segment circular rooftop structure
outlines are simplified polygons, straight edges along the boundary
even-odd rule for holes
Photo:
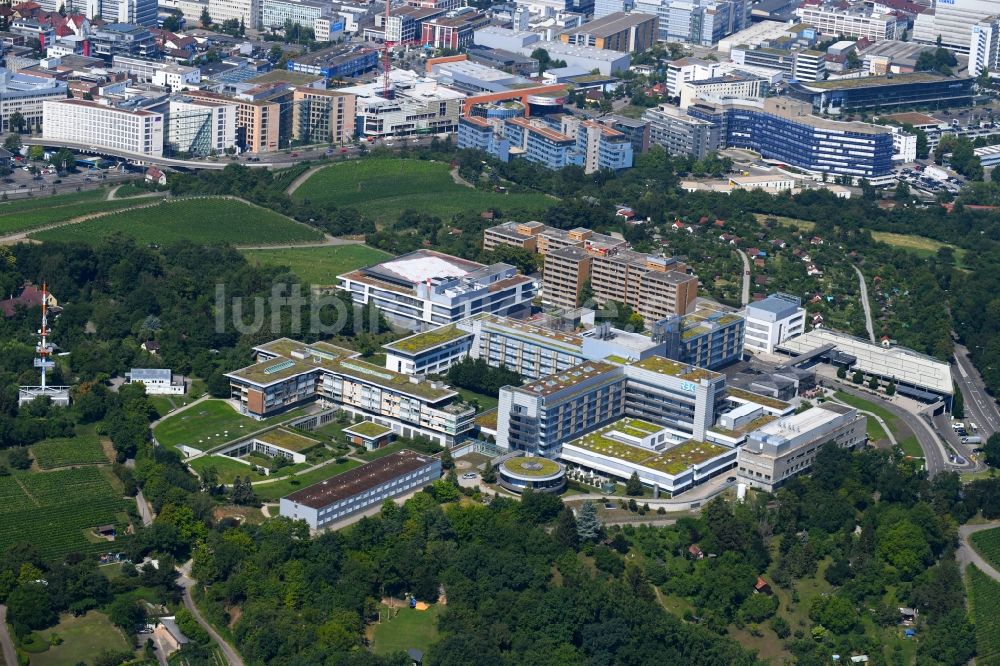
[[[529,488],[535,491],[555,493],[562,491],[565,486],[565,467],[559,463],[545,458],[528,456],[509,458],[502,463],[497,471],[500,485],[513,492],[520,493]]]

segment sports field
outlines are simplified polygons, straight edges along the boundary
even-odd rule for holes
[[[309,200],[319,205],[333,204],[339,207],[354,207],[379,221],[393,220],[404,210],[411,209],[447,219],[457,213],[467,211],[479,212],[491,208],[499,208],[506,214],[511,211],[539,214],[557,202],[552,198],[537,193],[518,193],[506,194],[486,192],[455,183],[450,174],[450,166],[443,163],[404,159],[385,159],[375,158],[347,162],[322,169],[300,186],[292,196],[297,200]]]
[[[123,498],[120,484],[108,468],[99,468],[90,466],[58,471],[16,473],[0,478],[0,552],[18,541],[29,541],[47,558],[56,558],[72,552],[93,553],[121,547],[120,543],[114,546],[89,534],[92,528],[105,524],[118,524],[120,535],[128,522],[126,510],[130,500]]]
[[[260,250],[246,250],[242,252],[251,264],[266,266],[281,266],[286,267],[305,283],[315,285],[331,285],[337,283],[336,275],[385,260],[391,257],[389,253],[361,244],[348,245]]]
[[[167,201],[154,206],[107,215],[80,223],[31,234],[31,238],[43,241],[78,241],[88,243],[97,242],[112,234],[120,233],[134,238],[141,243],[172,244],[186,239],[196,243],[265,244],[280,244],[322,240],[322,233],[272,211],[231,199],[206,197]]]

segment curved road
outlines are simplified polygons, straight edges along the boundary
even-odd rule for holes
[[[837,381],[837,389],[866,400],[874,402],[892,413],[903,421],[915,435],[924,454],[926,471],[930,477],[949,469],[948,453],[937,435],[921,417],[898,406],[889,401],[876,401],[871,394],[858,390],[845,382]]]
[[[963,392],[966,418],[977,424],[979,428],[979,433],[985,441],[992,434],[1000,431],[1000,411],[997,406],[997,401],[990,395],[986,391],[985,385],[979,372],[968,357],[968,349],[963,345],[955,343],[955,358],[956,362],[952,367],[953,378]]]
[[[959,546],[956,552],[956,559],[963,573],[968,564],[973,564],[987,575],[995,580],[1000,581],[1000,573],[980,556],[971,545],[969,538],[973,533],[993,528],[1000,527],[1000,521],[995,521],[987,524],[973,525],[960,525],[958,532]]]
[[[737,248],[736,251],[741,257],[743,265],[743,275],[741,300],[744,307],[748,304],[750,297],[750,269],[749,258],[743,250]]]
[[[19,663],[17,659],[17,654],[13,642],[11,638],[6,620],[7,609],[5,605],[0,604],[0,645],[5,663],[9,666],[15,666]]]
[[[229,666],[244,666],[244,662],[236,650],[223,639],[211,624],[206,621],[194,602],[191,593],[191,588],[197,583],[187,575],[193,562],[189,561],[176,569],[179,573],[178,582],[183,589],[183,603],[199,624],[219,646]]]
[[[861,301],[865,316],[867,332],[872,343],[876,342],[867,286],[865,278],[863,274],[857,266],[851,265],[859,279],[859,286],[861,297]]]

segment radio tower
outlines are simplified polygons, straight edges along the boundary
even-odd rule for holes
[[[47,386],[47,368],[54,368],[54,363],[50,358],[52,351],[52,347],[47,341],[48,330],[47,329],[47,311],[48,299],[47,284],[43,282],[42,292],[41,315],[41,329],[39,330],[40,340],[36,347],[36,352],[39,356],[34,361],[34,366],[41,369],[41,390],[43,394],[46,390]]]
[[[48,340],[48,308],[49,296],[47,285],[43,283],[41,294],[41,327],[38,332],[40,338],[36,346],[37,358],[34,359],[34,366],[41,371],[41,386],[21,386],[19,390],[19,405],[29,403],[38,397],[45,396],[49,397],[54,405],[67,406],[70,402],[69,386],[49,386],[47,382],[47,371],[56,365],[51,358],[53,353],[53,346]]]
[[[393,92],[390,81],[391,57],[391,46],[388,37],[388,23],[390,15],[391,0],[385,0],[385,10],[383,26],[385,31],[384,36],[383,61],[383,98],[388,99],[393,99]]]

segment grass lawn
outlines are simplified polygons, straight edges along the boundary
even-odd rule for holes
[[[366,451],[355,454],[358,458],[370,461],[381,458],[406,448],[405,444],[401,442],[395,442],[370,452]]]
[[[982,557],[995,568],[1000,570],[1000,527],[973,533],[971,536],[971,544]]]
[[[220,455],[201,456],[187,463],[200,474],[210,467],[214,467],[218,475],[219,483],[231,484],[236,476],[245,477],[249,475],[253,482],[261,478],[257,473],[252,471],[250,465],[238,461],[232,457]]]
[[[453,387],[459,392],[463,400],[468,401],[477,400],[481,407],[481,411],[489,411],[498,407],[498,396],[488,395],[457,387]]]
[[[305,283],[316,285],[331,285],[337,283],[336,276],[362,267],[378,263],[392,257],[389,253],[361,244],[329,246],[310,248],[296,248],[261,250],[245,250],[243,253],[251,264],[286,267]]]
[[[375,625],[373,632],[373,649],[376,654],[384,655],[413,648],[426,652],[430,645],[435,642],[438,636],[437,620],[444,607],[433,603],[426,611],[420,611],[406,607],[389,612],[396,612],[396,616]],[[382,607],[383,615],[389,609]]]
[[[206,197],[167,201],[151,207],[107,215],[78,224],[32,234],[32,238],[43,241],[77,241],[93,243],[101,241],[111,234],[120,233],[134,238],[141,243],[169,244],[187,240],[197,243],[219,243],[246,244],[265,243],[284,244],[299,241],[317,241],[323,238],[319,231],[274,212],[236,200]]]
[[[967,582],[972,609],[972,618],[975,625],[977,654],[976,663],[985,666],[997,666],[1000,662],[1000,582],[994,581],[972,564],[966,568]]]
[[[270,425],[283,422],[301,414],[302,410],[294,410],[266,419],[258,421],[238,413],[226,400],[212,398],[162,421],[152,430],[159,445],[170,447],[185,445],[201,450],[206,451],[238,438],[260,430]]]
[[[298,188],[292,196],[297,200],[309,200],[317,205],[334,204],[339,207],[355,207],[379,221],[383,222],[396,219],[402,211],[410,209],[447,219],[460,212],[500,208],[508,217],[514,210],[537,214],[542,212],[554,204],[556,200],[539,193],[520,193],[502,194],[478,190],[457,184],[451,178],[449,165],[443,163],[405,159],[372,158],[333,165],[317,172]]]
[[[54,627],[36,632],[40,636],[47,641],[52,634],[56,634],[64,640],[61,645],[49,647],[48,651],[31,655],[31,666],[73,666],[81,662],[89,662],[103,652],[111,650],[116,651],[132,650],[132,646],[125,638],[120,630],[112,624],[105,614],[92,610],[80,617],[74,617],[68,614],[60,615],[60,622]]]
[[[838,391],[834,394],[836,399],[860,410],[870,412],[882,418],[898,441],[902,443],[907,437],[912,437],[912,433],[907,426],[898,419],[895,415],[880,404],[847,393],[842,391]],[[917,447],[918,455],[922,455],[918,445]]]
[[[191,382],[188,392],[183,395],[161,395],[149,396],[150,401],[161,418],[173,411],[192,402],[203,395],[206,391],[206,386],[204,381],[199,379],[194,379]]]
[[[265,501],[275,501],[288,494],[324,480],[358,466],[362,464],[354,460],[348,460],[343,463],[330,463],[310,472],[299,474],[293,479],[285,478],[272,483],[254,482],[254,491],[258,498]]]
[[[935,256],[940,248],[947,247],[953,249],[957,265],[963,264],[965,250],[952,245],[918,235],[902,234],[887,232],[873,231],[872,235],[874,239],[904,250],[925,258]]]

